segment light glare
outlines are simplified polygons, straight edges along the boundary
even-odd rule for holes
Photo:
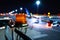
[[[40,3],[40,1],[39,0],[35,2],[37,3],[35,4],[39,5]]]
[[[17,12],[17,8],[15,11]]]
[[[20,8],[20,10],[23,10],[23,8]]]

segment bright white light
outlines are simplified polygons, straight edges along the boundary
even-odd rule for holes
[[[15,12],[16,11],[13,11],[9,12],[9,14],[11,14]]]
[[[10,25],[13,27],[15,25]]]
[[[39,5],[40,3],[40,1],[39,0],[35,2],[37,3],[35,4]]]
[[[11,12],[8,13],[11,14]]]
[[[38,20],[35,18],[31,18],[32,23],[36,22]]]
[[[20,10],[23,10],[23,8],[20,8]]]
[[[14,13],[16,11],[12,11],[9,13]]]
[[[12,11],[12,13],[14,12],[16,11]]]
[[[11,19],[8,17],[4,17],[4,19]]]
[[[17,8],[15,11],[17,12]]]

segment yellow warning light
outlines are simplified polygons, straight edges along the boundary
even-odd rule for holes
[[[48,12],[48,17],[50,17],[50,12]]]
[[[48,16],[50,13],[51,12],[48,12]]]

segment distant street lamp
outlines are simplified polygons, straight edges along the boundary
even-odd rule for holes
[[[23,8],[21,7],[20,9],[22,14],[22,12]]]
[[[40,2],[39,0],[36,1],[37,8],[37,12],[38,14],[38,10]]]
[[[20,10],[23,10],[23,8],[20,8]]]
[[[15,11],[17,12],[17,8]]]

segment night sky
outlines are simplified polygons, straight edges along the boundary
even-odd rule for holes
[[[30,12],[35,13],[37,12],[37,6],[36,3],[35,5],[36,0],[0,0],[0,13],[3,12],[9,12],[13,10],[18,9],[18,11],[20,7],[23,7],[29,9]],[[40,6],[39,4],[39,10],[38,8],[39,12],[38,10],[39,13],[46,13],[50,11],[52,13],[59,13],[60,11],[60,1],[58,0],[40,0],[41,2]]]

